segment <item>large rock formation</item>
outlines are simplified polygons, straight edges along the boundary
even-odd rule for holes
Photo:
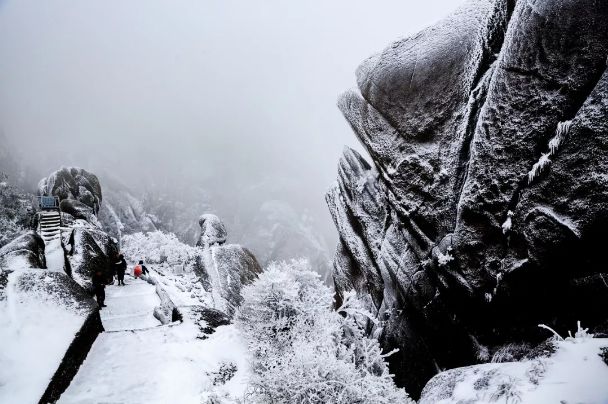
[[[48,177],[41,180],[38,186],[38,194],[43,195],[56,196],[60,198],[62,211],[68,213],[77,218],[89,221],[98,214],[101,205],[102,197],[101,186],[97,176],[81,168],[71,167],[69,168],[64,167],[54,172]]]
[[[99,269],[109,274],[111,265],[118,254],[118,243],[104,231],[97,217],[102,201],[102,192],[101,185],[96,175],[83,169],[74,167],[68,168],[63,167],[40,181],[38,188],[39,195],[50,195],[59,197],[63,226],[70,229],[63,231],[62,245],[66,251],[67,257],[67,264],[70,269],[72,277],[80,284],[85,286],[89,284],[93,272]]]
[[[199,219],[199,225],[201,228],[201,233],[196,246],[202,247],[206,247],[214,245],[221,245],[225,243],[227,239],[227,231],[223,222],[215,214],[202,214]]]
[[[546,322],[562,332],[578,318],[592,328],[606,320],[608,314],[596,308],[608,305],[607,271],[602,254],[602,234],[608,215],[608,157],[608,75],[605,71],[608,52],[608,3],[585,0],[555,0],[540,2],[505,0],[472,0],[448,18],[412,37],[399,41],[361,64],[356,74],[361,94],[351,91],[341,97],[339,106],[372,159],[373,166],[349,148],[340,162],[338,185],[326,196],[341,237],[333,266],[337,295],[352,287],[368,299],[383,323],[379,333],[385,346],[401,348],[390,362],[399,382],[415,397],[427,380],[439,370],[487,361],[494,351],[512,341],[535,343],[544,338],[535,325]]]
[[[44,242],[40,236],[34,232],[29,232],[18,237],[11,242],[0,248],[0,269],[29,268],[46,268],[45,251],[45,247]]]
[[[241,291],[242,287],[253,282],[262,270],[255,256],[247,249],[237,244],[225,244],[227,234],[224,224],[215,214],[203,214],[199,221],[201,232],[198,245],[200,253],[197,255],[195,269],[206,289],[216,292],[221,298],[222,303],[214,308],[224,311],[231,317],[236,309],[242,303]]]

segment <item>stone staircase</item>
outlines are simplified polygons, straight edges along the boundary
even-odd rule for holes
[[[59,239],[61,236],[61,215],[59,211],[47,211],[40,213],[39,228],[39,233],[47,245],[49,241]]]

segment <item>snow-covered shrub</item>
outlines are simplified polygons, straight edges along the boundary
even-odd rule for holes
[[[287,263],[273,263],[259,277],[257,281],[243,289],[244,300],[236,318],[236,323],[249,345],[253,375],[250,381],[249,396],[254,402],[299,403],[402,403],[411,402],[404,390],[396,388],[390,375],[382,352],[377,340],[366,337],[363,328],[366,322],[361,320],[366,313],[353,294],[347,294],[342,307],[337,311],[332,310],[333,292],[319,280],[320,276],[312,271],[307,261],[300,260]]]
[[[8,183],[7,176],[0,172],[0,247],[6,245],[18,236],[26,231],[30,224],[31,215],[28,213],[28,209],[31,205],[31,200],[27,195]]]
[[[167,263],[172,265],[183,264],[195,259],[196,255],[200,253],[199,249],[182,243],[173,233],[165,233],[161,231],[156,231],[148,233],[138,233],[124,236],[121,241],[121,252],[124,254],[127,261],[135,262],[141,260],[151,264],[160,264]]]
[[[238,370],[236,364],[230,362],[227,363],[222,363],[218,370],[214,372],[208,372],[207,375],[211,377],[214,386],[224,385],[228,381],[232,379]]]

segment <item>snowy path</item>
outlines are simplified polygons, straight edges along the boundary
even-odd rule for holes
[[[153,316],[154,308],[160,304],[160,300],[156,292],[155,286],[151,285],[140,279],[135,279],[127,277],[127,286],[117,286],[111,285],[106,288],[106,303],[107,307],[100,312],[103,325],[106,331],[138,330],[153,327],[160,325],[159,321]]]
[[[111,286],[106,287],[106,307],[100,312],[106,332],[99,335],[86,359],[68,388],[60,398],[59,403],[75,404],[106,403],[203,403],[212,395],[224,397],[242,397],[248,376],[247,355],[245,345],[235,327],[231,325],[220,327],[207,340],[198,339],[199,327],[192,321],[162,325],[152,316],[154,308],[160,302],[153,286],[144,281],[126,277],[127,286]],[[240,370],[225,385],[215,386],[213,382],[214,374],[222,364],[232,363]],[[184,308],[184,314],[188,314],[188,309]]]

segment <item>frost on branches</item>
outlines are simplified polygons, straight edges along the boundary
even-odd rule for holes
[[[122,238],[122,244],[121,251],[125,256],[128,261],[135,262],[142,259],[151,264],[161,264],[166,263],[172,265],[186,263],[195,259],[199,249],[184,244],[178,240],[176,236],[172,233],[164,233],[160,231],[146,233],[136,233],[131,235],[127,235]]]
[[[249,396],[254,402],[317,403],[412,403],[404,390],[396,388],[393,381],[377,340],[366,337],[363,328],[368,320],[360,321],[366,314],[353,294],[347,295],[343,306],[336,311],[332,310],[333,292],[319,280],[319,275],[311,270],[307,261],[301,260],[287,263],[272,263],[256,282],[243,290],[244,301],[237,316],[236,323],[247,341],[251,355],[251,366],[254,374],[250,383]]]

